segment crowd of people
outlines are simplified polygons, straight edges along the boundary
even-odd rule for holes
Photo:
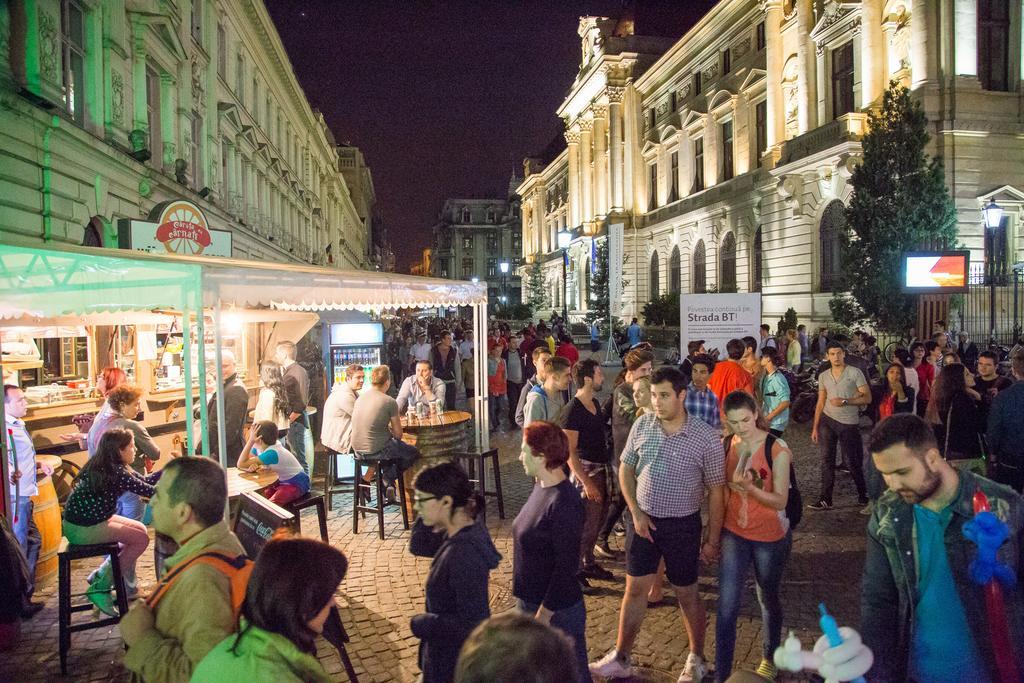
[[[702,340],[688,340],[681,364],[657,366],[636,321],[627,329],[631,345],[614,377],[596,359],[580,356],[565,322],[493,326],[487,331],[487,402],[492,430],[521,431],[520,464],[534,487],[512,524],[514,614],[489,615],[488,578],[502,559],[483,522],[484,501],[461,466],[445,463],[422,470],[414,480],[410,553],[431,559],[422,612],[411,618],[424,683],[527,680],[554,681],[628,678],[635,672],[631,655],[649,609],[671,592],[685,628],[688,654],[678,681],[743,680],[734,669],[738,618],[751,569],[763,624],[758,677],[774,681],[780,671],[784,614],[781,589],[801,513],[833,510],[838,456],[851,476],[862,513],[869,515],[859,633],[845,628],[849,645],[826,647],[828,665],[883,680],[972,681],[998,680],[985,600],[971,579],[973,495],[982,491],[1007,533],[996,559],[1018,572],[1024,568],[1024,450],[1024,349],[1011,352],[1011,376],[998,374],[998,358],[961,336],[956,347],[945,332],[897,350],[884,370],[872,336],[809,338],[803,325],[777,338],[765,324],[758,336],[729,340],[720,359]],[[116,541],[129,597],[141,596],[135,564],[149,544],[143,500],[148,498],[152,527],[179,545],[151,590],[120,620],[127,668],[146,681],[263,679],[330,680],[315,656],[314,640],[324,630],[348,564],[343,552],[315,540],[275,538],[252,563],[225,521],[225,472],[213,458],[176,458],[150,472],[163,455],[137,417],[142,392],[112,368],[101,376],[105,403],[98,415],[65,439],[81,441],[90,455],[66,503],[63,532],[73,544]],[[332,453],[352,453],[370,463],[364,483],[379,475],[393,486],[418,453],[402,440],[401,414],[423,403],[451,408],[474,394],[472,332],[459,321],[407,320],[389,328],[386,364],[368,369],[351,364],[324,403],[321,442]],[[270,468],[279,479],[264,495],[285,505],[310,489],[309,380],[288,341],[260,369],[261,385],[249,433],[232,357],[224,357],[225,442],[239,469]],[[794,471],[797,457],[786,440],[792,403],[787,373],[817,364],[817,399],[810,433],[820,457],[820,487],[805,507]],[[11,484],[20,483],[15,537],[28,569],[34,569],[39,543],[28,496],[36,464],[21,389],[4,386],[7,427],[18,457]],[[621,557],[608,540],[621,532],[626,573],[614,645],[594,662],[588,658],[586,595],[595,591],[591,581],[621,581],[600,562]],[[697,587],[701,563],[718,570],[713,662],[706,649],[706,609]],[[90,575],[88,597],[101,610],[114,615],[111,568],[104,564]],[[1010,642],[1024,642],[1024,593],[1014,588],[1004,595]],[[38,611],[28,570],[19,589],[25,618]],[[862,416],[867,412],[875,423],[864,449]]]

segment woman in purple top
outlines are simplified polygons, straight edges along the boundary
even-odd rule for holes
[[[120,544],[119,558],[129,595],[136,593],[135,563],[148,546],[149,538],[145,525],[138,521],[116,514],[118,499],[124,492],[131,492],[141,497],[151,497],[154,492],[154,485],[160,476],[160,472],[144,477],[128,467],[137,454],[132,431],[115,427],[105,431],[99,442],[95,455],[84,466],[75,483],[64,510],[63,532],[71,544],[83,545],[115,541]],[[114,617],[113,600],[110,593],[113,584],[111,567],[106,563],[92,581],[86,597],[102,611]]]

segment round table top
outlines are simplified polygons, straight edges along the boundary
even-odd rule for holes
[[[54,472],[61,468],[63,462],[60,456],[44,454],[37,454],[35,458],[37,464],[44,465],[48,465]]]
[[[261,490],[278,481],[278,476],[273,470],[263,469],[257,472],[240,471],[236,466],[227,468],[227,486],[229,498],[237,497],[243,493]]]
[[[439,415],[434,415],[427,418],[414,418],[411,420],[406,416],[402,416],[401,421],[404,430],[415,432],[443,426],[450,426],[464,423],[472,419],[472,414],[464,411],[453,410],[444,412]]]

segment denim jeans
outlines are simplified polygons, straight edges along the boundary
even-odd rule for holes
[[[579,682],[584,683],[591,683],[592,679],[589,672],[589,662],[586,641],[586,609],[582,599],[574,605],[554,612],[551,619],[551,625],[561,630],[573,640],[579,674]],[[520,598],[517,602],[520,611],[530,616],[535,615],[540,605],[523,602]]]
[[[287,448],[296,458],[306,472],[310,472],[306,459],[306,441],[305,437],[307,429],[307,418],[304,412],[302,416],[289,424],[287,439]]]
[[[489,415],[490,427],[492,430],[499,429],[501,425],[501,417],[508,413],[508,396],[505,394],[497,395],[491,394],[488,398]]]
[[[41,545],[41,535],[33,519],[33,502],[30,497],[24,496],[19,499],[17,505],[17,523],[12,522],[12,529],[28,568],[28,583],[26,596],[30,597],[34,591],[35,571]]]
[[[780,645],[783,614],[780,592],[782,575],[790,553],[792,536],[790,532],[782,539],[775,542],[762,542],[747,540],[723,528],[721,539],[721,556],[719,564],[719,597],[715,632],[716,644],[716,678],[720,681],[726,680],[731,673],[735,648],[737,618],[742,603],[746,577],[750,564],[754,565],[756,592],[761,607],[763,641],[762,656],[772,662],[774,651]]]
[[[140,496],[132,492],[125,492],[117,499],[116,514],[126,518],[142,522],[144,516],[146,503],[142,500]]]

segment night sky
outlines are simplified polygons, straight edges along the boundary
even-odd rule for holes
[[[444,200],[450,197],[503,197],[513,168],[521,175],[523,157],[543,149],[563,127],[554,112],[568,92],[578,68],[581,47],[576,32],[580,15],[620,16],[623,0],[555,0],[414,2],[410,0],[267,0],[267,5],[311,105],[322,112],[337,141],[360,147],[370,166],[380,208],[402,273],[421,256]],[[714,0],[636,0],[634,7],[637,34],[678,38],[714,4]]]

